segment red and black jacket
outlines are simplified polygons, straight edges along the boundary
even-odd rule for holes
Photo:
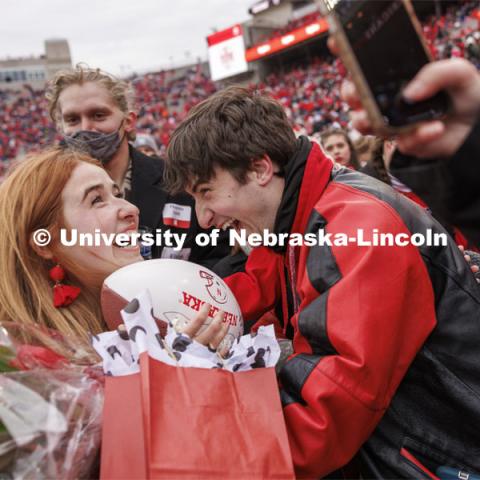
[[[303,246],[276,250],[260,247],[253,250],[243,270],[225,278],[239,301],[246,320],[258,317],[273,307],[278,299],[282,298],[284,331],[293,330],[294,354],[280,372],[281,394],[296,473],[302,479],[323,476],[345,465],[358,453],[367,478],[426,478],[441,465],[476,472],[480,471],[480,290],[462,255],[452,239],[447,247],[382,246]],[[357,229],[363,229],[365,239],[371,238],[372,232],[385,233],[446,233],[442,226],[420,208],[389,187],[350,169],[334,169],[319,147],[302,137],[297,153],[286,168],[286,185],[276,221],[276,233],[345,233],[350,237],[357,236]]]

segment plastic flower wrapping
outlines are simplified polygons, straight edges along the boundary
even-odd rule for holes
[[[66,479],[89,478],[96,475],[101,433],[101,419],[103,404],[103,386],[94,369],[67,361],[59,352],[71,352],[75,345],[56,334],[48,334],[48,347],[40,339],[46,334],[38,335],[33,328],[4,323],[0,327],[0,479],[44,479],[57,478]],[[22,343],[21,338],[29,338],[28,344]]]

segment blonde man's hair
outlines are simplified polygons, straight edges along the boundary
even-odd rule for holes
[[[42,342],[74,361],[85,362],[96,361],[96,356],[90,346],[90,333],[96,334],[106,329],[100,309],[99,291],[81,283],[75,274],[75,268],[66,259],[56,254],[57,259],[68,271],[68,282],[81,287],[81,294],[69,307],[58,309],[53,306],[52,282],[49,278],[49,270],[54,264],[38,255],[31,246],[32,233],[43,227],[52,234],[51,250],[55,253],[59,231],[65,224],[63,216],[62,191],[76,166],[82,161],[100,166],[99,162],[86,155],[57,147],[29,156],[18,165],[0,187],[0,262],[2,269],[0,280],[0,323],[11,322],[29,328],[36,326],[37,338],[41,337]],[[49,334],[42,335],[42,328],[55,330],[82,347],[65,348],[57,344]],[[32,338],[21,338],[28,341]]]
[[[101,85],[110,95],[113,101],[122,112],[126,114],[130,111],[134,111],[134,91],[129,83],[119,79],[112,75],[97,68],[91,68],[84,64],[80,63],[73,69],[67,69],[58,71],[53,78],[48,83],[46,93],[46,97],[48,101],[48,108],[50,117],[55,124],[60,125],[61,121],[60,114],[59,97],[63,90],[72,85],[82,85],[89,82]],[[133,131],[127,133],[128,140],[134,141],[137,134]]]

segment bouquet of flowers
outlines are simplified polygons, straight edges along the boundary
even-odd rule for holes
[[[90,478],[98,458],[101,430],[101,419],[103,404],[103,385],[96,379],[93,368],[70,364],[62,355],[38,342],[34,344],[22,344],[18,342],[18,329],[27,328],[4,324],[0,326],[0,474],[1,478],[24,479],[58,478],[67,479]],[[55,335],[54,342],[63,342],[59,336]],[[34,334],[27,338],[35,338]]]

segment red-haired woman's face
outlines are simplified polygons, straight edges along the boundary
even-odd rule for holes
[[[108,245],[107,237],[113,240],[118,233],[129,234],[138,230],[139,212],[137,208],[122,198],[119,188],[102,168],[81,161],[78,166],[74,169],[62,192],[63,216],[68,236],[67,241],[73,241],[76,230],[77,243],[73,246],[59,245],[58,249],[59,257],[66,259],[68,265],[75,265],[74,271],[86,285],[91,282],[98,287],[108,275],[123,266],[142,260],[139,245],[126,247],[121,247],[114,244]],[[95,234],[105,234],[100,245],[79,245],[83,233],[95,237]],[[81,275],[77,272],[86,272]]]

